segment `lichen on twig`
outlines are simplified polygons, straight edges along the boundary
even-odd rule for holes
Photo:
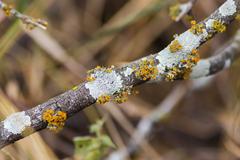
[[[47,21],[41,19],[37,19],[23,14],[18,11],[12,7],[12,6],[1,1],[0,2],[0,10],[1,8],[4,12],[6,16],[12,16],[17,18],[21,20],[23,24],[25,24],[28,29],[34,29],[36,27],[46,30],[48,25]]]

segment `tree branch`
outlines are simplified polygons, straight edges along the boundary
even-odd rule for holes
[[[218,32],[223,31],[222,28],[234,20],[237,13],[240,9],[240,0],[227,0],[222,6],[206,19],[198,24],[196,24],[190,29],[175,38],[173,42],[163,50],[156,54],[148,56],[133,62],[121,68],[107,69],[96,69],[90,73],[91,81],[87,81],[62,94],[51,99],[46,102],[26,111],[19,112],[11,115],[1,122],[0,123],[0,148],[1,148],[22,138],[47,127],[48,125],[42,118],[43,113],[48,109],[67,113],[67,117],[71,116],[97,101],[104,95],[110,95],[110,96],[121,93],[123,91],[148,81],[163,80],[171,81],[186,78],[186,74],[188,76],[193,68],[193,72],[190,77],[191,78],[200,77],[215,73],[218,70],[225,68],[221,66],[217,67],[220,62],[226,62],[222,58],[203,60],[194,68],[196,61],[192,59],[197,57],[196,50]],[[214,22],[219,22],[221,31],[214,24]],[[211,63],[206,67],[207,62]],[[203,70],[205,74],[202,74]],[[218,68],[214,70],[213,68]]]
[[[174,88],[166,98],[148,115],[140,120],[135,131],[133,133],[126,148],[122,148],[118,150],[111,153],[106,159],[109,160],[116,160],[116,159],[120,160],[124,159],[129,155],[137,150],[142,141],[147,139],[148,136],[151,132],[154,126],[154,123],[161,121],[161,119],[165,118],[176,106],[176,105],[185,95],[191,91],[198,89],[198,87],[194,86],[196,83],[192,85],[180,85]],[[235,59],[240,56],[240,30],[238,30],[236,34],[232,40],[228,43],[215,52],[217,55],[205,60],[200,61],[194,68],[192,74],[193,78],[198,78],[210,75],[222,70],[222,69],[230,67],[231,62]]]
[[[31,29],[35,27],[38,27],[42,29],[46,30],[47,28],[48,23],[44,20],[40,19],[36,19],[32,17],[25,15],[19,12],[13,8],[9,5],[5,3],[0,0],[0,9],[1,9],[5,12],[6,16],[13,16],[19,19],[25,24],[27,25],[27,27]]]

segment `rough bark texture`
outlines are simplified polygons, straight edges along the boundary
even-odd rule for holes
[[[96,80],[92,82],[85,82],[62,94],[51,99],[46,102],[26,111],[13,114],[6,118],[4,121],[0,122],[0,148],[1,148],[35,132],[47,128],[47,123],[43,121],[42,116],[46,109],[51,109],[55,111],[62,111],[66,112],[68,117],[69,117],[89,106],[95,103],[99,96],[105,94],[112,95],[123,89],[130,88],[134,86],[139,85],[150,80],[151,79],[144,80],[136,76],[135,74],[140,67],[142,61],[151,59],[154,61],[154,65],[157,66],[159,73],[157,76],[157,80],[163,80],[169,75],[172,68],[177,68],[184,73],[183,67],[182,60],[187,59],[193,49],[199,48],[201,44],[209,40],[209,35],[213,36],[218,32],[209,26],[209,20],[215,20],[220,22],[225,25],[227,25],[234,20],[236,15],[240,8],[240,0],[227,0],[222,6],[203,22],[199,23],[205,25],[204,32],[199,35],[195,35],[189,30],[180,35],[176,38],[182,45],[183,49],[175,53],[171,53],[169,48],[172,43],[162,51],[154,55],[151,55],[131,63],[121,68],[113,69],[112,73],[99,71],[93,74]],[[229,52],[229,54],[224,54],[205,60],[199,61],[200,67],[196,66],[193,69],[194,75],[190,78],[195,78],[212,74],[224,68],[227,59],[232,60],[235,54],[234,52]],[[178,75],[169,80],[175,80],[184,78]],[[203,66],[207,62],[209,68]],[[202,75],[201,68],[205,69]],[[196,73],[195,70],[199,70]],[[127,72],[129,70],[132,72]],[[204,63],[200,62],[204,61]]]

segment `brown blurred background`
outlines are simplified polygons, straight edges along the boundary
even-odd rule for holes
[[[172,21],[168,14],[169,5],[175,4],[176,0],[46,0],[5,0],[20,11],[32,16],[46,19],[50,23],[47,31],[37,29],[29,31],[18,21],[13,18],[7,18],[1,10],[0,12],[0,116],[1,120],[12,112],[19,110],[25,110],[45,101],[52,97],[65,91],[75,85],[83,81],[86,71],[98,65],[108,66],[113,65],[120,66],[131,61],[147,55],[156,53],[165,47],[173,38],[173,34],[179,34],[189,28],[188,20],[183,20],[177,23]],[[177,160],[232,160],[240,158],[239,122],[240,118],[239,93],[239,70],[240,64],[237,60],[230,70],[224,71],[212,77],[194,81],[162,82],[158,84],[146,84],[137,88],[141,94],[131,97],[127,102],[120,105],[110,103],[104,106],[93,105],[68,120],[65,128],[60,133],[55,134],[45,130],[40,132],[41,137],[26,138],[14,145],[5,148],[0,155],[0,159],[9,156],[16,159],[37,159],[72,158],[74,153],[73,137],[89,135],[88,127],[98,119],[105,117],[106,123],[104,130],[118,147],[109,151],[109,153],[120,148],[126,147],[133,131],[140,120],[145,116],[151,113],[173,91],[180,86],[179,94],[184,93],[181,99],[170,113],[156,123],[147,138],[148,148],[141,147],[129,158],[138,160],[147,159],[153,159],[151,153],[156,153],[154,159]],[[234,22],[225,33],[218,35],[199,50],[203,59],[212,55],[233,36],[240,23]],[[192,14],[197,21],[204,19],[224,2],[224,0],[198,0],[193,9]],[[174,102],[175,97],[171,97]],[[188,87],[187,91],[183,89]]]

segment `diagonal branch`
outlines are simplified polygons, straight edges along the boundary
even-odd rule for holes
[[[42,29],[46,30],[47,28],[48,23],[44,20],[40,19],[36,19],[32,17],[25,15],[19,12],[13,8],[9,5],[5,3],[0,0],[0,9],[2,9],[8,17],[9,16],[13,16],[19,19],[31,29],[35,27],[38,27]]]
[[[136,129],[133,133],[126,148],[122,148],[112,153],[108,156],[107,160],[113,160],[117,159],[120,160],[124,159],[129,155],[137,150],[142,141],[147,139],[148,136],[151,132],[154,126],[154,123],[161,121],[164,118],[175,108],[177,103],[188,93],[193,90],[197,89],[199,88],[193,85],[188,85],[184,86],[180,85],[175,87],[171,93],[147,116],[141,119],[138,124]],[[240,30],[238,30],[236,34],[232,40],[224,46],[215,52],[219,54],[208,59],[203,60],[194,67],[192,74],[192,78],[198,78],[213,74],[217,72],[222,70],[222,69],[230,67],[231,62],[236,59],[240,56]]]
[[[148,56],[133,62],[121,68],[109,68],[111,69],[100,68],[96,69],[90,73],[90,81],[87,81],[62,94],[51,99],[46,102],[26,111],[19,112],[11,115],[1,122],[0,123],[0,148],[1,148],[35,132],[46,128],[48,125],[43,119],[43,114],[48,109],[59,111],[64,116],[63,112],[67,113],[67,117],[71,116],[97,101],[101,103],[103,95],[108,95],[113,96],[133,87],[144,83],[148,81],[160,80],[166,80],[170,81],[187,78],[193,69],[193,74],[189,77],[192,78],[206,76],[222,69],[222,66],[216,67],[221,62],[226,62],[219,57],[217,62],[212,59],[207,60],[210,63],[206,69],[201,70],[202,63],[207,61],[205,60],[199,62],[200,67],[191,68],[198,62],[196,60],[197,56],[196,51],[202,44],[206,42],[217,33],[223,31],[225,26],[235,19],[236,14],[240,9],[240,0],[227,0],[222,6],[206,19],[198,24],[196,24],[190,29],[175,38],[173,42],[163,50],[156,54]],[[216,28],[215,21],[218,24]],[[214,68],[219,68],[215,70],[211,70]],[[199,69],[199,73],[195,71]],[[205,74],[201,74],[203,70]]]

